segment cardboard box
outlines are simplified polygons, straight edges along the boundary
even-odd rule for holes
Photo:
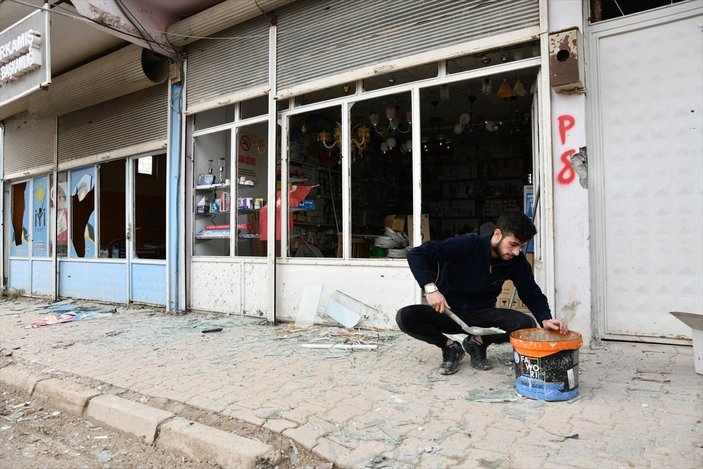
[[[423,244],[421,243],[430,240],[429,214],[421,214],[421,240],[419,244]],[[412,231],[413,221],[413,216],[409,215],[407,218],[407,230],[406,232],[408,236],[409,245],[413,247],[413,235]]]
[[[405,216],[401,215],[390,214],[385,217],[385,226],[392,229],[396,231],[403,232],[405,231]]]

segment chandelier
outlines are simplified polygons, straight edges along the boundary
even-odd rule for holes
[[[341,149],[342,131],[341,123],[337,122],[332,134],[325,130],[318,133],[318,142],[322,143],[326,149],[331,149],[337,146]],[[355,125],[352,129],[352,137],[351,142],[353,146],[360,151],[364,150],[370,140],[371,130],[362,123]]]
[[[383,155],[397,148],[403,155],[412,152],[412,143],[409,138],[402,143],[397,142],[401,136],[409,133],[412,128],[412,111],[405,112],[405,122],[398,118],[398,105],[390,105],[385,108],[382,118],[378,112],[369,112],[368,117],[371,127],[367,126],[364,122],[354,125],[351,130],[352,153],[361,153],[366,149],[373,135],[378,135],[384,139],[380,144],[380,149]],[[342,134],[342,126],[338,121],[332,132],[323,130],[317,134],[317,141],[329,150],[335,147],[341,148]]]
[[[401,123],[397,115],[398,109],[398,105],[391,105],[386,107],[385,112],[385,120],[388,122],[380,123],[379,114],[380,113],[374,112],[369,113],[369,119],[376,134],[386,138],[392,135],[395,136],[397,133],[406,134],[411,131],[412,117],[412,111],[406,111],[406,127],[404,131],[401,127]]]

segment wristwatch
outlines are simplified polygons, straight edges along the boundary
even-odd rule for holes
[[[438,291],[437,285],[436,287],[435,283],[427,283],[429,284],[425,284],[423,288],[425,295],[436,292]]]

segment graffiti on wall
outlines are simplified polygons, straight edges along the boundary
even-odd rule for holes
[[[576,176],[575,172],[570,162],[570,158],[577,150],[574,148],[569,148],[562,151],[560,158],[561,165],[556,178],[558,183],[564,185],[568,185],[572,183]],[[567,132],[575,126],[576,122],[575,118],[572,115],[564,114],[557,117],[557,125],[560,142],[562,147],[567,147]]]

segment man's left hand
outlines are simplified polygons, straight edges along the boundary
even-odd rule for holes
[[[543,328],[548,329],[555,330],[561,333],[565,333],[569,330],[567,324],[559,319],[547,319],[542,322]]]

